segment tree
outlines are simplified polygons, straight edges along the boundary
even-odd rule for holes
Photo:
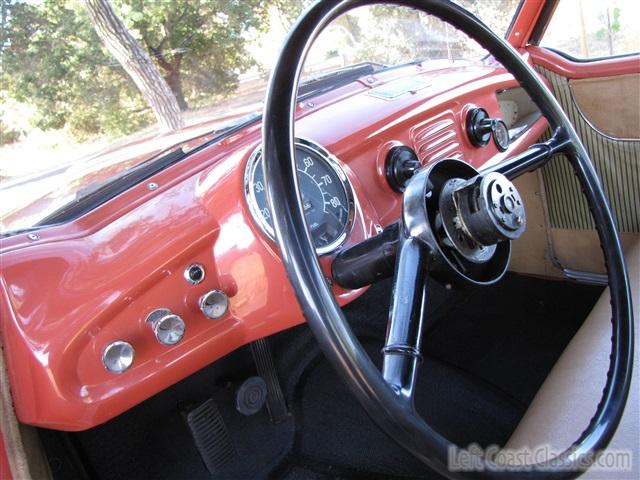
[[[38,2],[18,0],[1,0],[7,22],[2,32],[0,90],[19,101],[37,107],[33,125],[45,129],[68,128],[78,139],[97,134],[120,135],[134,131],[153,122],[153,113],[130,77],[106,49],[96,33],[83,6],[76,0],[42,0]],[[253,61],[244,49],[249,38],[267,27],[266,16],[267,7],[259,0],[212,0],[205,2],[186,0],[157,1],[113,0],[114,10],[160,71],[182,107],[207,105],[230,94],[236,88],[238,75],[251,66]]]
[[[268,2],[258,0],[215,0],[204,2],[195,2],[191,0],[156,1],[132,0],[115,0],[115,5],[131,32],[136,35],[163,72],[164,78],[174,94],[182,110],[187,109],[191,100],[197,107],[210,100],[212,95],[226,95],[237,87],[237,74],[253,65],[253,61],[245,52],[245,44],[252,31],[258,31],[267,27]],[[299,0],[288,0],[299,3]]]
[[[148,54],[141,47],[128,31],[121,20],[117,17],[108,0],[84,0],[85,7],[97,34],[113,56],[130,76],[153,111],[157,121],[162,130],[174,130],[184,126],[182,115],[174,94],[160,75]]]
[[[0,88],[10,97],[18,101],[35,107],[36,113],[32,120],[33,125],[44,130],[68,128],[73,135],[79,138],[102,133],[117,135],[137,129],[150,123],[153,119],[144,100],[126,74],[103,49],[84,11],[78,3],[47,0],[39,4],[2,0],[6,12],[6,24],[2,33]]]
[[[606,36],[609,55],[614,55],[614,50],[613,39],[615,34],[620,32],[621,28],[620,18],[621,14],[620,8],[616,7],[613,10],[613,22],[611,18],[610,8],[607,5],[606,10],[606,18],[604,14],[598,14],[598,20],[606,27],[599,29],[596,33],[596,38],[603,40]]]
[[[425,14],[414,9],[389,5],[376,5],[368,8],[368,15],[354,15],[348,14],[338,18],[335,22],[347,27],[357,41],[357,46],[354,51],[353,61],[374,61],[387,64],[394,64],[415,60],[475,58],[482,56],[486,53],[476,42],[470,40],[466,35],[435,16]],[[520,0],[457,0],[461,5],[476,15],[498,34],[505,33]]]

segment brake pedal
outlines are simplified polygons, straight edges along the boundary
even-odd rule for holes
[[[235,451],[225,424],[223,419],[213,399],[209,399],[186,414],[186,421],[197,449],[201,456],[206,467],[211,474],[215,474],[232,460],[235,455]]]

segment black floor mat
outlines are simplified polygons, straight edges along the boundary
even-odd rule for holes
[[[493,287],[473,288],[453,293],[448,308],[435,312],[432,328],[428,329],[424,338],[424,350],[431,356],[466,371],[471,375],[496,387],[524,407],[528,406],[549,372],[566,346],[595,304],[603,288],[560,281],[552,281],[511,274]]]
[[[549,371],[598,298],[602,288],[539,279],[509,274],[503,282],[491,287],[448,290],[437,284],[432,284],[431,303],[428,308],[423,352],[425,356],[417,384],[416,403],[418,410],[434,428],[462,447],[475,442],[483,447],[494,444],[504,445]],[[319,478],[378,478],[403,477],[438,478],[434,474],[386,437],[372,422],[325,360],[321,357],[299,382],[296,403],[297,438],[290,460],[292,478],[300,478],[304,471],[325,475]],[[345,309],[354,330],[360,334],[371,357],[380,364],[380,349],[386,325],[390,286],[388,282],[373,286],[365,297]],[[312,338],[307,346],[298,347],[308,357],[312,357]]]
[[[291,448],[293,440],[293,417],[277,425],[271,423],[266,409],[253,416],[244,416],[235,410],[235,391],[241,380],[255,374],[252,359],[247,347],[235,352],[110,421],[87,431],[69,434],[43,430],[42,436],[48,451],[63,441],[74,448],[73,455],[85,462],[87,475],[83,476],[77,467],[74,472],[69,465],[75,459],[65,458],[61,451],[54,452],[52,467],[55,479],[89,478],[93,480],[113,480],[117,479],[138,480],[184,479],[194,480],[211,478],[195,446],[182,413],[192,406],[213,397],[225,422],[237,455],[235,459],[221,470],[218,478],[259,478],[274,468]]]
[[[316,471],[327,473],[332,471],[353,477],[371,478],[376,475],[382,478],[397,477],[435,477],[417,460],[389,439],[370,419],[327,362],[323,360],[304,378],[296,406],[296,418],[298,422],[298,434],[296,440],[297,464],[313,466]],[[459,370],[426,357],[420,372],[417,396],[418,409],[425,419],[441,432],[446,433],[451,440],[463,443],[472,439],[482,445],[486,445],[505,440],[523,412],[497,392],[477,382]],[[373,357],[379,349],[377,343],[366,341],[367,349]]]
[[[301,326],[270,338],[287,401],[294,412],[289,421],[274,426],[265,411],[247,418],[235,411],[233,397],[236,384],[255,373],[248,347],[237,351],[106,424],[82,433],[64,434],[64,443],[52,430],[42,432],[58,478],[79,478],[64,468],[70,462],[61,451],[72,445],[90,479],[188,479],[211,478],[192,442],[181,413],[187,405],[213,398],[221,411],[240,460],[221,473],[220,478],[347,478],[434,477],[427,469],[388,438],[371,421],[321,355],[308,327]],[[598,297],[601,288],[509,275],[495,287],[451,291],[433,283],[424,343],[425,361],[421,368],[416,400],[418,408],[437,430],[462,445],[505,443],[547,373]],[[378,360],[386,326],[390,282],[382,282],[344,310],[372,357]],[[64,446],[54,453],[53,444]]]

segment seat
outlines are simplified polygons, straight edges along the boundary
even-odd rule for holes
[[[505,447],[505,451],[534,451],[538,448],[548,446],[549,451],[539,450],[540,457],[528,457],[536,462],[549,457],[548,452],[564,450],[581,435],[595,412],[605,384],[611,348],[611,316],[609,291],[606,289],[581,327],[566,348],[540,389]],[[630,470],[620,471],[590,469],[582,478],[615,479],[640,479],[640,446],[639,378],[640,370],[638,361],[640,348],[639,344],[640,264],[640,238],[626,251],[626,261],[630,278],[635,324],[635,339],[634,368],[630,394],[622,420],[608,448],[608,452],[621,452],[619,459],[623,461],[631,460]]]

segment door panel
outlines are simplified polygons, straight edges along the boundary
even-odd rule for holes
[[[619,139],[640,139],[640,74],[627,74],[627,75],[598,78],[578,79],[569,79],[569,86],[572,98],[583,118],[596,130],[607,136]]]
[[[585,65],[576,63],[576,70],[581,73],[580,78],[571,78],[570,67],[565,60],[561,66],[552,70],[547,58],[546,66],[536,65],[536,69],[549,81],[550,87],[576,129],[599,173],[620,230],[626,240],[632,240],[640,231],[640,99],[640,74],[626,72],[621,75],[602,75],[606,70],[594,69],[594,73],[601,75],[585,79]],[[565,156],[557,156],[549,162],[542,172],[544,198],[550,233],[549,237],[550,249],[555,261],[565,269],[599,273],[604,272],[599,245],[589,210],[579,185]],[[623,59],[624,64],[628,66],[628,59]]]

